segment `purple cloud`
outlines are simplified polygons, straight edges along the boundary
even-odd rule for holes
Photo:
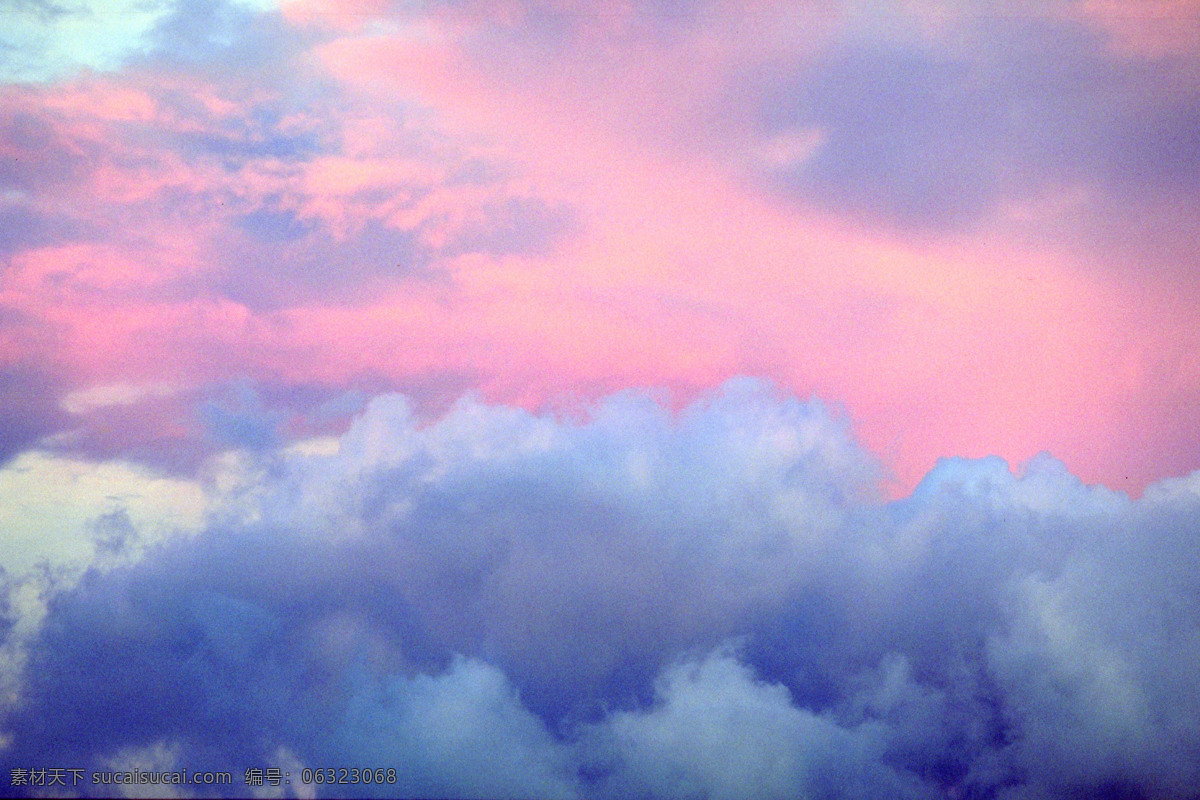
[[[760,383],[736,382],[674,415],[636,393],[614,396],[575,422],[463,399],[445,417],[425,425],[398,395],[375,398],[331,452],[261,449],[221,490],[202,533],[169,539],[125,566],[97,567],[48,591],[47,614],[34,635],[7,644],[25,653],[24,668],[4,676],[18,689],[4,717],[6,769],[41,760],[98,766],[126,753],[161,749],[194,769],[240,769],[289,757],[308,767],[366,761],[397,770],[397,783],[381,795],[733,797],[750,780],[768,796],[1068,796],[1074,793],[1183,797],[1200,785],[1200,694],[1189,666],[1199,654],[1195,477],[1157,484],[1140,500],[1082,484],[1050,457],[1035,458],[1018,477],[1000,460],[945,460],[909,498],[885,504],[873,491],[878,468],[822,406],[779,397]],[[320,794],[357,796],[375,789],[326,787]]]

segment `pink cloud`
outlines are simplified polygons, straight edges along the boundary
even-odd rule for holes
[[[1048,448],[1086,479],[1135,488],[1155,477],[1156,458],[1182,471],[1197,464],[1171,451],[1169,429],[1195,432],[1188,411],[1200,396],[1191,278],[1167,283],[1152,275],[1133,286],[1093,248],[1071,248],[1069,236],[1015,235],[1027,223],[1056,231],[1044,206],[1009,204],[970,229],[943,231],[878,224],[773,192],[755,174],[819,157],[829,133],[815,128],[764,134],[751,120],[769,75],[801,73],[856,20],[835,4],[780,27],[784,5],[744,14],[718,4],[689,18],[655,21],[632,7],[557,9],[563,26],[532,41],[519,4],[504,19],[450,11],[390,18],[377,3],[338,7],[293,3],[283,17],[312,35],[290,58],[335,85],[289,105],[290,84],[212,82],[182,71],[142,72],[4,94],[3,109],[42,120],[55,150],[6,144],[7,152],[28,159],[78,152],[69,180],[32,193],[32,206],[79,220],[90,232],[15,252],[0,282],[4,304],[59,330],[52,352],[80,387],[129,381],[211,381],[239,375],[335,385],[376,374],[397,385],[448,372],[470,376],[490,398],[536,406],[566,395],[663,384],[687,396],[741,372],[768,376],[794,391],[842,403],[868,445],[885,456],[902,488],[911,487],[939,456],[1000,454],[1016,463]],[[535,249],[517,247],[523,217],[479,244],[513,202],[568,211],[576,222]],[[916,26],[933,38],[955,18]],[[1138,408],[1157,409],[1152,426],[1131,415]]]
[[[344,78],[437,100],[448,118],[468,125],[474,134],[500,140],[538,174],[569,175],[582,190],[571,199],[587,208],[588,233],[551,265],[521,265],[555,275],[537,292],[521,293],[527,314],[545,320],[549,338],[541,347],[573,350],[579,380],[607,374],[711,383],[732,372],[765,368],[801,391],[817,390],[845,400],[873,446],[902,449],[901,483],[911,484],[940,452],[1001,453],[1019,461],[1049,447],[1091,479],[1116,479],[1106,463],[1115,453],[1104,445],[1118,422],[1122,397],[1156,389],[1138,384],[1135,365],[1151,356],[1136,345],[1141,330],[1162,328],[1161,295],[1140,303],[1066,254],[994,242],[986,233],[944,242],[915,240],[899,232],[883,235],[775,204],[732,180],[722,165],[643,136],[644,130],[681,122],[680,98],[689,99],[667,76],[680,72],[632,50],[611,75],[597,69],[596,80],[580,80],[577,70],[544,80],[532,70],[506,82],[452,57],[444,40],[433,44],[376,37],[369,42],[338,42],[322,50],[327,63]],[[537,308],[537,299],[555,288],[564,306],[581,309],[588,322],[561,328],[553,309]],[[1195,342],[1195,328],[1178,319],[1172,332]],[[724,64],[719,54],[696,65],[700,71]],[[607,295],[622,312],[610,318],[603,309]],[[370,47],[371,57],[351,62],[348,54]],[[572,372],[570,357],[551,373]],[[584,53],[579,71],[597,67]],[[688,74],[692,90],[707,77]],[[470,287],[471,276],[459,274],[460,287]]]
[[[1192,54],[1200,47],[1200,4],[1194,0],[1148,0],[1138,3],[1121,2],[1117,0],[1086,0],[1075,5],[1072,10],[1080,19],[1102,31],[1116,51],[1124,56],[1158,58]]]

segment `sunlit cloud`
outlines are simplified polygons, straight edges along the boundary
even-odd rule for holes
[[[63,397],[60,404],[63,410],[73,414],[82,414],[93,410],[118,406],[126,406],[135,405],[147,399],[154,398],[169,397],[179,392],[181,387],[161,383],[141,384],[118,383],[93,387],[69,393]]]

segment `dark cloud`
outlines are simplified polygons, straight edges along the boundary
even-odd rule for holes
[[[512,197],[481,208],[478,220],[459,231],[446,246],[437,250],[437,256],[450,257],[467,253],[484,253],[497,256],[517,254],[524,255],[543,255],[556,243],[578,229],[579,222],[573,212],[565,206],[553,206],[537,198]]]
[[[350,236],[335,231],[325,220],[304,217],[280,203],[269,201],[232,219],[239,234],[224,235],[219,245],[221,266],[203,280],[222,295],[256,310],[273,310],[302,304],[318,299],[326,303],[355,303],[378,294],[382,287],[404,281],[440,282],[448,279],[440,265],[447,259],[471,253],[482,253],[493,256],[543,254],[578,226],[572,211],[530,198],[496,198],[472,208],[454,210],[467,215],[466,221],[449,220],[435,213],[412,230],[404,230],[377,219],[365,219]],[[435,245],[424,235],[434,230]],[[429,192],[429,186],[418,190],[419,195]]]
[[[979,214],[996,192],[996,140],[1002,137],[1003,109],[971,84],[968,66],[920,52],[845,49],[832,54],[794,90],[797,96],[766,109],[771,125],[820,125],[828,137],[815,156],[788,179],[796,189],[833,206],[861,206],[922,222],[951,224]]]
[[[274,210],[267,207],[244,214],[237,222],[238,227],[250,234],[260,241],[277,243],[291,241],[301,238],[311,230],[311,225],[293,214],[283,210]]]
[[[220,446],[261,450],[280,443],[280,429],[284,421],[284,416],[280,411],[267,409],[258,395],[248,383],[240,383],[232,386],[222,396],[211,399],[199,405],[199,414],[207,438]]]
[[[43,213],[18,204],[7,208],[0,206],[0,229],[5,230],[7,235],[0,243],[0,258],[6,261],[12,256],[25,250],[62,244],[84,238],[87,234],[87,227],[75,221],[56,214]]]
[[[168,753],[180,767],[234,770],[258,763],[395,767],[398,781],[378,794],[457,796],[733,797],[754,785],[763,796],[1186,797],[1200,793],[1200,695],[1191,665],[1200,657],[1200,552],[1194,536],[1200,512],[1195,476],[1153,486],[1141,501],[1081,483],[1050,457],[1035,459],[1017,477],[1002,460],[944,460],[909,498],[885,504],[874,497],[877,468],[828,412],[742,381],[674,415],[643,396],[616,395],[574,423],[465,400],[433,424],[423,424],[400,396],[376,397],[342,438],[339,452],[322,456],[263,449],[225,489],[203,533],[166,541],[135,563],[98,568],[52,592],[41,631],[23,645],[28,657],[4,722],[6,769],[38,760],[101,766],[133,754]],[[101,532],[133,537],[129,520],[112,519]],[[320,789],[331,796],[371,793],[361,787]]]
[[[57,377],[43,370],[18,365],[0,366],[0,466],[35,443],[40,439],[65,427],[67,420],[57,405],[61,382]],[[0,312],[0,326],[4,325],[4,315]]]
[[[263,209],[241,216],[235,224],[249,235],[225,239],[221,247],[221,268],[201,279],[222,295],[255,310],[275,310],[318,300],[334,303],[360,302],[391,282],[416,279],[430,280],[435,277],[426,255],[413,234],[376,221],[367,221],[353,237],[339,237],[323,225],[299,219],[291,212]]]
[[[38,95],[32,91],[10,90],[0,105],[0,136],[6,144],[4,157],[0,159],[0,187],[6,190],[15,189],[35,195],[50,189],[60,189],[84,178],[90,167],[104,156],[102,148],[86,136],[74,133],[51,113],[34,108]]]
[[[1085,186],[1150,204],[1163,189],[1199,189],[1194,156],[1200,144],[1200,95],[1179,82],[1188,69],[1175,62],[1127,58],[1111,52],[1100,34],[1078,23],[1045,15],[968,14],[951,37],[907,38],[875,34],[849,33],[789,80],[774,72],[760,113],[765,132],[818,127],[826,137],[811,157],[778,173],[782,188],[837,210],[936,228],[968,226],[1006,202],[1017,202],[1068,186]]]

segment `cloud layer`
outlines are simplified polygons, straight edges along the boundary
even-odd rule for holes
[[[141,533],[137,523],[87,569],[9,580],[4,768],[51,762],[101,769],[118,762],[234,771],[236,787],[250,765],[287,767],[294,792],[357,796],[374,788],[298,785],[302,767],[379,766],[398,770],[381,795],[603,797],[781,797],[1188,797],[1200,791],[1200,689],[1192,666],[1200,655],[1200,489],[1195,476],[1156,484],[1140,500],[1084,484],[1046,455],[1013,472],[999,459],[942,461],[906,499],[886,502],[879,495],[879,467],[827,408],[739,380],[673,414],[648,396],[624,392],[577,416],[540,416],[467,398],[437,421],[421,421],[403,396],[377,396],[334,446],[246,451],[211,475],[206,523],[118,557]],[[40,581],[43,607],[30,598],[30,581]]]
[[[389,390],[450,399],[467,389],[534,410],[565,394],[593,399],[630,386],[666,386],[687,400],[737,374],[752,374],[847,405],[864,442],[882,457],[904,494],[944,455],[998,455],[1018,463],[1047,448],[1086,480],[1129,491],[1200,467],[1196,253],[1200,61],[1194,46],[1200,13],[1192,3],[852,4],[614,2],[467,4],[160,2],[129,7],[79,2],[24,2],[3,12],[13,30],[0,53],[0,369],[0,459],[55,433],[93,454],[127,452],[184,470],[212,451],[202,426],[178,422],[191,409],[137,408],[115,435],[110,412],[61,413],[71,396],[121,386],[173,386],[187,399],[244,379],[299,394]],[[82,38],[105,47],[39,47]]]
[[[1200,5],[1191,0],[916,3],[506,0],[400,3],[372,0],[9,0],[0,13],[0,768],[234,772],[227,794],[638,797],[1200,798],[1200,543],[1200,260]],[[388,786],[302,783],[306,768],[394,768]],[[244,769],[283,769],[292,783],[247,787]]]

